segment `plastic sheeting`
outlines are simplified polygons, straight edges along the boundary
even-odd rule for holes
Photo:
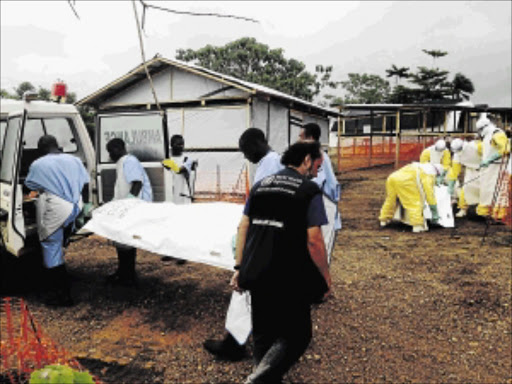
[[[206,264],[232,270],[235,262],[232,246],[232,241],[237,232],[238,225],[243,213],[243,205],[239,204],[220,202],[179,205],[169,202],[150,203],[137,199],[124,199],[107,203],[93,211],[92,218],[82,230],[93,232],[114,241],[155,253]],[[329,223],[322,228],[329,259],[335,244],[334,220],[337,210],[337,205],[324,196],[324,203]]]
[[[226,269],[232,269],[235,262],[231,244],[243,212],[243,205],[230,203],[198,203],[186,205],[177,205],[170,202],[150,203],[137,199],[126,199],[110,202],[93,211],[92,219],[87,223],[84,229],[117,242],[159,254],[206,264]]]

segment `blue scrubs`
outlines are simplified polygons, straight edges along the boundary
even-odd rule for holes
[[[337,180],[333,171],[330,159],[327,153],[322,152],[323,156],[323,162],[321,167],[319,168],[317,177],[312,179],[332,201],[337,202],[339,201],[341,193],[341,187]],[[335,220],[334,229],[337,230],[341,229],[341,217],[338,211]]]
[[[279,154],[274,151],[269,151],[258,163],[258,167],[255,173],[254,180],[253,184],[268,176],[276,173],[285,168],[281,163],[281,158]]]
[[[73,209],[71,213],[60,228],[41,241],[43,252],[44,261],[47,268],[53,268],[58,266],[64,264],[64,256],[62,247],[64,236],[64,228],[73,223],[80,212],[79,203],[84,185],[90,182],[89,176],[85,168],[80,159],[72,155],[59,153],[60,154],[49,154],[33,162],[29,169],[29,173],[25,181],[25,185],[32,190],[47,192],[57,196],[73,204]]]

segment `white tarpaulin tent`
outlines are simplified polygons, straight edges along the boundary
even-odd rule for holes
[[[243,213],[243,205],[239,204],[220,202],[179,205],[169,202],[151,203],[136,199],[124,199],[107,203],[93,211],[92,219],[87,223],[83,230],[93,232],[111,240],[155,253],[232,270],[234,265],[233,239],[237,232],[237,228]],[[329,224],[322,227],[324,238],[329,256],[334,246],[335,234],[333,227],[334,220],[337,210],[337,205],[324,196],[324,200]]]

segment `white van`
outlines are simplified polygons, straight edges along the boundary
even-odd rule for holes
[[[0,100],[0,146],[1,150],[0,175],[0,248],[5,248],[9,253],[18,256],[31,251],[39,247],[36,224],[35,211],[35,202],[27,198],[27,191],[23,185],[31,163],[40,156],[37,147],[37,143],[40,137],[46,134],[55,136],[63,152],[71,154],[81,159],[90,175],[91,181],[89,188],[93,201],[97,202],[95,182],[95,152],[86,127],[76,107],[72,105],[33,100],[26,96],[23,100]]]

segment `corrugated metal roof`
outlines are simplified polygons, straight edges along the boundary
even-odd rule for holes
[[[336,116],[339,114],[335,109],[326,108],[262,85],[242,80],[201,67],[174,59],[172,60],[161,57],[156,57],[146,62],[149,71],[153,74],[169,66],[173,66],[203,76],[207,75],[217,80],[230,85],[234,87],[253,94],[261,94],[289,102],[290,103],[316,110],[325,114]],[[128,87],[147,77],[146,76],[144,64],[141,64],[131,71],[90,95],[78,101],[76,105],[88,105],[97,106],[103,101],[113,96],[119,91]]]

